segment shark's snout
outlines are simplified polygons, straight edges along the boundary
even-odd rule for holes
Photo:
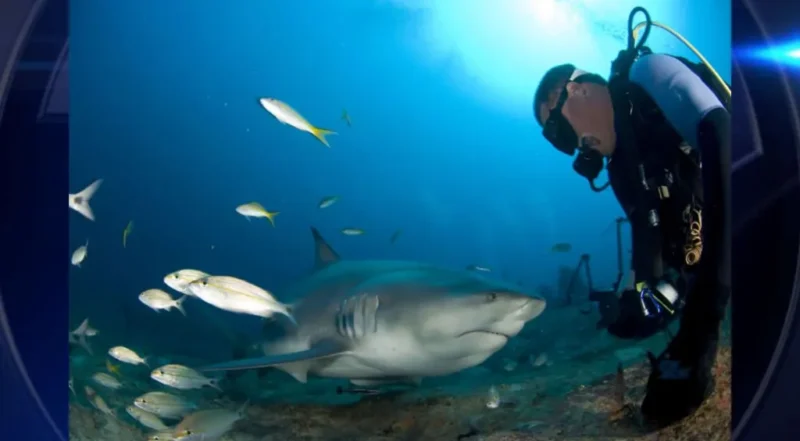
[[[539,316],[546,309],[546,301],[544,298],[536,296],[531,296],[524,299],[522,306],[518,309],[516,313],[519,319],[526,321],[526,322]]]

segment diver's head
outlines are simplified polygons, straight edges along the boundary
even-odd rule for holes
[[[612,103],[606,80],[600,76],[583,71],[570,64],[563,64],[550,69],[541,80],[535,94],[533,104],[534,115],[539,125],[543,127],[543,133],[546,139],[560,151],[572,156],[579,147],[591,148],[606,157],[612,156],[615,148],[616,136],[614,130],[614,119]]]

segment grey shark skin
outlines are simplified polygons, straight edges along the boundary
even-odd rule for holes
[[[345,261],[327,244],[316,229],[312,228],[316,247],[316,270],[287,293],[301,300],[291,307],[298,326],[287,325],[284,336],[263,344],[264,357],[206,366],[201,371],[216,371],[275,367],[288,373],[301,382],[306,382],[308,374],[323,377],[349,379],[353,384],[365,386],[396,382],[418,382],[424,377],[447,375],[480,364],[504,346],[510,338],[518,334],[526,323],[542,313],[546,305],[544,298],[519,293],[518,289],[466,271],[445,269],[417,262],[391,261]]]

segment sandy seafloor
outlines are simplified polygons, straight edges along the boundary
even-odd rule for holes
[[[723,328],[723,342],[715,366],[716,390],[696,414],[673,426],[655,431],[641,426],[637,408],[642,399],[649,369],[645,351],[661,352],[669,338],[664,333],[636,345],[616,340],[595,328],[596,313],[587,314],[585,304],[582,311],[579,307],[554,308],[531,324],[502,351],[482,365],[445,378],[425,380],[419,388],[400,387],[387,394],[367,397],[349,394],[337,394],[336,386],[348,387],[346,382],[313,378],[306,384],[298,383],[284,373],[270,369],[259,374],[253,371],[223,381],[224,395],[209,388],[190,392],[169,391],[196,400],[202,408],[226,407],[235,408],[249,400],[246,417],[220,440],[235,441],[429,441],[456,441],[647,440],[714,441],[729,440],[731,426],[729,329]],[[105,370],[105,357],[93,357],[72,368],[77,394],[70,402],[70,441],[114,441],[145,440],[150,431],[131,419],[123,410],[136,396],[151,390],[169,390],[148,379],[149,370],[143,367],[124,367],[120,378],[126,387],[116,392],[92,384],[115,411],[115,417],[104,415],[93,408],[83,396],[83,384],[91,384],[90,374]],[[496,408],[487,408],[488,392],[493,385],[500,393],[502,404]],[[629,406],[621,411],[618,368],[620,364],[624,367],[625,401]],[[525,360],[537,358],[540,353],[546,353],[548,362],[535,367]],[[509,359],[519,360],[516,366],[509,366]]]

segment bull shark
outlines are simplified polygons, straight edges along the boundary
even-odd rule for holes
[[[264,357],[239,360],[202,367],[201,371],[209,372],[273,367],[284,371],[302,383],[306,383],[309,374],[320,377],[346,379],[359,387],[393,383],[419,383],[422,378],[447,375],[481,364],[521,331],[525,324],[542,313],[547,305],[544,298],[519,292],[521,288],[490,280],[472,272],[442,268],[418,262],[372,260],[356,261],[342,260],[316,229],[311,227],[316,250],[314,271],[285,293],[286,297],[300,299],[291,306],[297,325],[281,323],[285,335],[262,343]]]

